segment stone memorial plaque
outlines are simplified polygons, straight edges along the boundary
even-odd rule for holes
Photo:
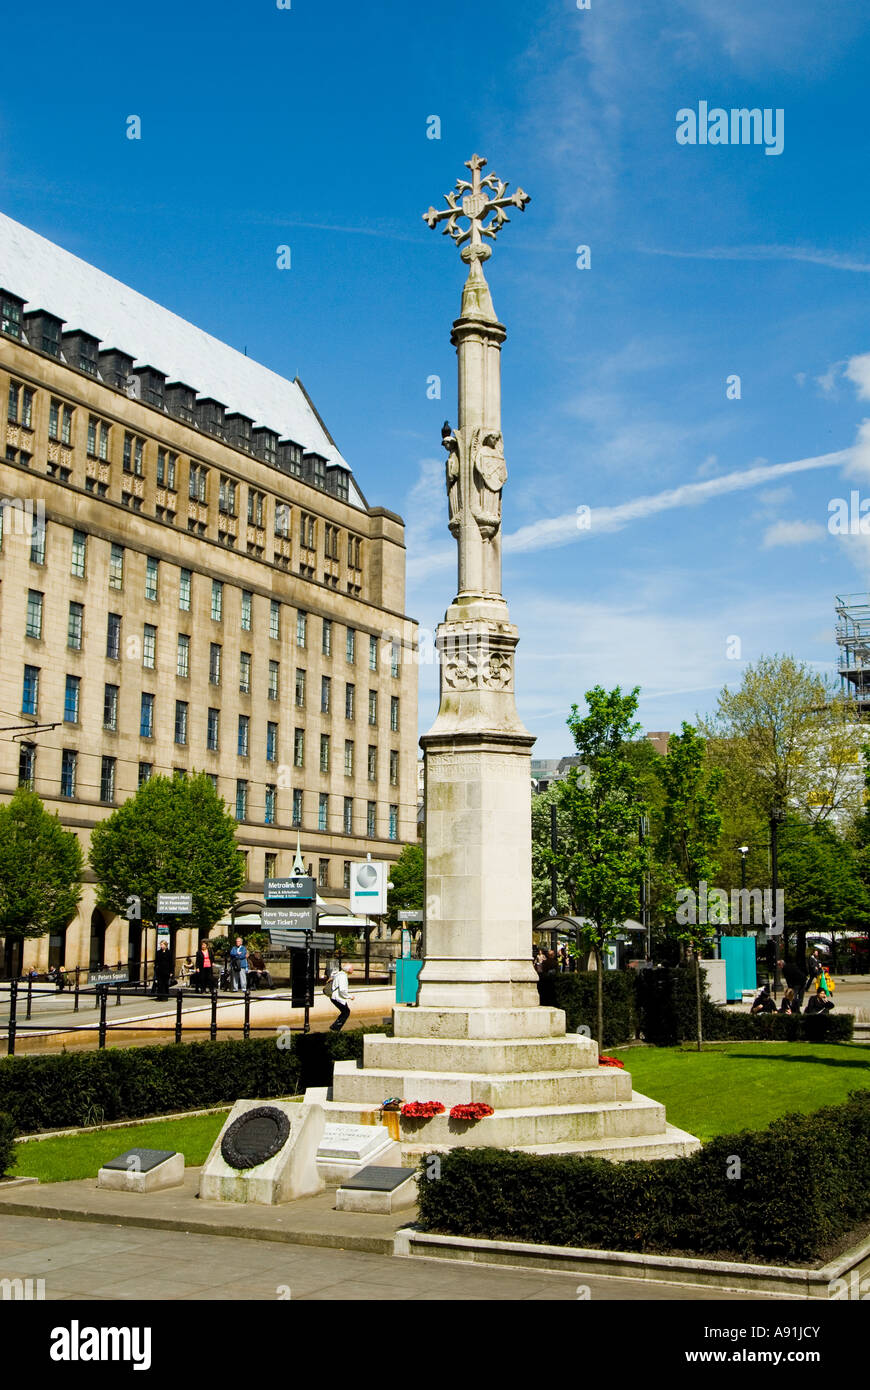
[[[110,1170],[121,1170],[129,1172],[149,1172],[160,1164],[173,1157],[176,1151],[170,1151],[142,1148],[132,1148],[101,1166]]]
[[[324,1181],[318,1170],[317,1151],[324,1127],[324,1110],[321,1104],[241,1099],[236,1101],[200,1172],[199,1198],[208,1201],[277,1205],[323,1191]]]
[[[238,1171],[259,1166],[275,1156],[285,1144],[290,1134],[290,1122],[283,1111],[273,1106],[257,1106],[239,1117],[226,1129],[221,1142],[221,1154],[227,1164]]]
[[[384,1126],[374,1126],[347,1124],[334,1124],[326,1123],[318,1151],[318,1158],[333,1158],[349,1162],[361,1162],[369,1154],[381,1148],[390,1135]]]
[[[416,1172],[415,1168],[399,1167],[387,1167],[376,1165],[370,1165],[343,1181],[342,1186],[346,1188],[383,1192],[390,1192],[412,1178]]]

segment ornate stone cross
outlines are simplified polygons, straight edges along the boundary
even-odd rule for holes
[[[461,249],[461,258],[467,263],[489,259],[493,249],[483,241],[484,237],[494,241],[499,231],[510,220],[504,209],[513,205],[523,211],[530,198],[520,187],[511,196],[506,193],[508,184],[492,174],[481,177],[481,172],[488,160],[475,154],[466,163],[472,174],[471,181],[458,178],[455,190],[445,195],[448,207],[437,211],[433,206],[422,216],[432,230],[440,221],[447,220],[442,234],[449,234]],[[470,225],[464,231],[459,224],[459,218],[467,219]],[[492,213],[492,221],[486,221]],[[461,194],[461,203],[456,201]]]

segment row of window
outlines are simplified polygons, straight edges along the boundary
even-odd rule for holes
[[[82,677],[67,673],[65,682],[63,723],[75,725],[80,723]],[[22,692],[22,714],[37,718],[41,668],[25,665]],[[120,686],[113,683],[104,683],[103,728],[117,732],[119,711]],[[156,695],[142,691],[140,702],[140,738],[154,738]],[[189,701],[175,700],[174,741],[178,746],[187,746]],[[207,713],[206,748],[213,752],[219,751],[220,710],[211,706]],[[239,714],[237,729],[237,755],[247,757],[250,752],[250,715]],[[266,721],[266,761],[278,763],[279,727],[277,721]],[[297,727],[294,732],[293,766],[305,766],[305,730]],[[330,771],[332,742],[331,735],[320,733],[320,771],[326,773]],[[347,738],[344,742],[344,771],[347,776],[355,776],[355,741]],[[370,781],[377,781],[377,745],[368,745],[367,774]],[[393,748],[390,752],[390,784],[399,785],[399,752]]]
[[[61,762],[60,795],[66,799],[76,798],[78,786],[78,750],[63,749]],[[111,804],[116,800],[116,780],[117,758],[102,755],[100,775],[100,802]],[[26,742],[21,745],[19,760],[19,784],[35,789],[36,763],[36,745]],[[235,819],[243,823],[249,819],[249,783],[247,779],[235,779]],[[268,783],[265,788],[263,824],[270,825],[277,823],[277,785]],[[303,790],[295,787],[292,792],[291,826],[300,829],[303,824]],[[321,792],[318,797],[317,830],[323,832],[329,832],[329,794]],[[354,798],[344,796],[342,810],[342,831],[348,835],[353,835]],[[377,837],[377,803],[369,800],[366,804],[366,837]],[[388,815],[388,839],[398,839],[398,804],[390,804]],[[149,780],[153,773],[153,763],[139,762],[139,786]],[[217,790],[217,776],[207,773],[213,785]]]
[[[137,660],[140,648],[143,669],[156,669],[158,628],[146,622],[140,643],[138,637],[128,638],[127,656]],[[69,601],[67,632],[67,649],[81,651],[83,646],[84,606],[76,601]],[[106,659],[118,661],[121,656],[122,615],[111,612],[107,614]],[[29,592],[26,625],[26,635],[39,639],[42,631],[42,595],[33,590]],[[22,713],[37,715],[35,691],[38,687],[39,667],[27,665],[25,669]],[[179,633],[176,638],[176,676],[183,679],[190,678],[190,635]],[[221,644],[209,643],[209,684],[217,687],[222,683],[223,649]],[[243,650],[239,655],[239,692],[248,695],[252,694],[252,653]],[[280,694],[280,662],[269,659],[267,694],[269,701],[278,701]],[[304,668],[295,668],[295,704],[299,709],[306,706],[307,672]],[[325,715],[332,712],[332,678],[324,675],[321,679],[320,709]],[[356,685],[345,682],[345,719],[353,721],[356,715]],[[368,725],[377,728],[379,720],[379,692],[368,690]],[[389,724],[391,732],[399,732],[400,703],[398,696],[390,696]]]
[[[70,575],[84,579],[87,572],[87,533],[75,529],[71,535]],[[111,543],[108,577],[109,589],[124,590],[125,548],[117,543]],[[46,562],[46,524],[37,516],[31,528],[30,562],[43,567]],[[160,563],[155,557],[146,556],[144,595],[149,602],[158,602],[160,589]],[[31,589],[28,596],[28,636],[41,637],[43,592]],[[179,574],[179,611],[191,612],[193,571],[181,567]],[[224,582],[212,579],[210,617],[217,622],[222,622],[224,614]],[[240,627],[242,631],[253,631],[253,591],[241,590]],[[309,644],[309,614],[301,609],[296,616],[296,646],[305,650]],[[269,638],[281,640],[281,602],[271,598],[269,613]],[[321,621],[321,653],[329,658],[333,655],[333,620],[325,617]],[[356,664],[356,629],[347,626],[345,630],[345,659],[348,664]],[[399,641],[392,638],[390,648],[390,672],[396,679],[400,673],[401,647]],[[379,669],[379,638],[369,633],[368,667],[375,672]],[[0,507],[0,548],[3,540],[2,523],[4,508]]]
[[[34,428],[34,389],[10,378],[7,403],[8,422],[30,430]],[[49,403],[48,436],[53,441],[71,446],[75,409],[52,396]],[[104,462],[110,462],[112,425],[97,416],[87,416],[87,453],[89,457]],[[147,439],[129,431],[123,431],[122,466],[125,474],[141,478],[145,476]],[[164,447],[158,447],[156,453],[156,479],[158,486],[175,492],[180,474],[180,455]],[[221,515],[238,517],[241,483],[219,472],[218,509]],[[188,472],[188,498],[201,505],[208,506],[210,468],[191,461]],[[264,526],[267,504],[267,494],[248,485],[247,498],[247,522],[261,530]],[[301,510],[299,535],[301,546],[308,550],[317,550],[318,518]],[[288,539],[291,534],[291,505],[275,498],[274,536]],[[336,525],[324,522],[324,557],[339,561],[340,530]],[[362,570],[362,538],[347,532],[347,565],[354,570]]]

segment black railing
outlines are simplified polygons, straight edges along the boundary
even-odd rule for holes
[[[0,981],[0,999],[8,993],[7,1055],[15,1055],[16,1038],[27,1032],[38,1032],[44,1035],[78,1033],[96,1033],[98,1048],[105,1049],[109,1033],[154,1033],[173,1032],[175,1043],[182,1043],[185,1035],[207,1033],[211,1041],[217,1040],[221,1032],[237,1034],[240,1030],[238,1021],[219,1026],[218,1013],[219,987],[215,984],[204,993],[177,986],[168,987],[166,998],[156,1002],[167,1002],[173,996],[176,1002],[175,1017],[171,1024],[161,1026],[159,1013],[111,1021],[108,1010],[110,994],[114,994],[118,1004],[123,998],[144,1000],[150,996],[140,987],[111,983],[77,986],[73,1013],[78,1011],[80,997],[92,995],[99,1019],[93,1024],[68,1024],[64,1021],[32,1022],[31,1015],[34,979],[28,978]],[[242,1035],[246,1040],[254,1033],[276,1033],[276,1023],[258,1025],[251,1021],[251,996],[289,1004],[291,1008],[302,1009],[302,1024],[280,1024],[281,1030],[310,1032],[310,1010],[313,1005],[313,981],[309,979],[309,987],[303,1004],[293,1005],[292,995],[273,991],[237,991],[243,1008]],[[191,997],[210,1004],[208,1023],[192,1022],[190,1013],[184,1013],[184,1000]],[[27,1001],[25,1022],[19,1020],[19,1011],[23,994]]]

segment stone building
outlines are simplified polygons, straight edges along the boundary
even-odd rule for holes
[[[260,895],[264,876],[290,872],[298,834],[326,901],[347,896],[350,862],[361,857],[392,860],[417,836],[417,705],[416,624],[405,616],[404,526],[393,511],[369,505],[300,381],[281,377],[8,218],[0,216],[0,515],[0,796],[7,800],[19,783],[30,785],[87,846],[90,829],[151,775],[205,770],[235,815],[248,872],[242,898]],[[86,879],[79,911],[63,938],[25,943],[23,968],[136,961],[142,946],[135,929],[96,908],[95,885]],[[192,943],[182,931],[176,949],[185,954]]]

